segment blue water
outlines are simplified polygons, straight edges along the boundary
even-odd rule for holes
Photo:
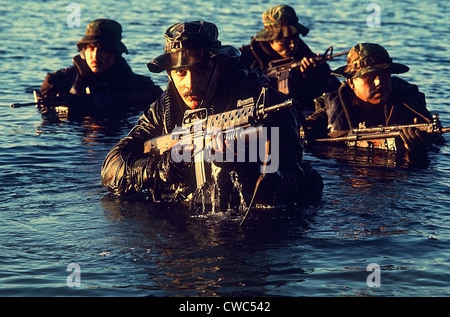
[[[1,1],[0,6],[0,123],[0,296],[280,296],[293,297],[342,296],[350,297],[371,296],[450,296],[450,149],[448,145],[442,147],[439,153],[431,153],[426,167],[401,166],[387,160],[375,166],[362,159],[344,161],[305,152],[305,157],[322,175],[325,185],[323,197],[317,204],[305,208],[300,215],[265,215],[242,226],[218,215],[201,218],[186,218],[176,210],[165,210],[142,201],[122,202],[111,198],[101,184],[100,169],[106,153],[136,122],[137,116],[129,116],[111,127],[88,119],[82,122],[45,123],[35,107],[11,108],[9,104],[33,101],[32,91],[40,86],[47,72],[69,66],[87,22],[100,17],[114,18],[122,24],[124,40],[131,54],[125,56],[135,72],[147,75],[146,62],[162,52],[164,31],[170,25],[181,20],[205,19],[217,23],[222,43],[238,46],[248,43],[250,37],[261,28],[261,12],[279,1],[232,0],[228,1],[180,0],[175,4],[163,0],[101,1],[76,1],[80,6],[80,27],[68,27],[67,1]],[[321,53],[333,44],[335,52],[347,50],[359,42],[377,42],[386,47],[395,61],[407,64],[412,69],[401,77],[418,84],[426,95],[429,109],[440,115],[443,126],[450,126],[450,50],[448,17],[450,13],[448,1],[377,1],[381,6],[380,27],[368,27],[366,4],[356,0],[336,1],[285,1],[296,9],[302,23],[312,29],[305,40],[314,51]],[[370,286],[368,266],[371,262],[379,265],[380,287]],[[164,87],[167,79],[164,74],[151,74],[153,80]],[[342,66],[344,59],[330,61],[331,68]],[[66,270],[69,264],[77,265],[79,270]]]

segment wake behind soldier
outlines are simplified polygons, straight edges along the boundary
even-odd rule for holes
[[[151,200],[166,202],[180,202],[190,207],[193,212],[223,211],[232,210],[241,212],[252,204],[287,205],[299,204],[320,195],[323,187],[321,176],[306,162],[302,162],[302,149],[298,133],[299,126],[293,107],[285,107],[273,113],[262,125],[269,131],[267,140],[258,150],[264,153],[268,142],[272,157],[278,156],[279,161],[271,171],[262,169],[264,158],[239,160],[239,151],[246,148],[233,147],[237,139],[223,136],[243,117],[255,112],[241,113],[241,118],[220,118],[223,111],[239,111],[250,101],[251,108],[262,96],[269,106],[285,102],[287,97],[272,88],[265,88],[266,80],[239,68],[238,61],[241,52],[232,46],[222,45],[218,38],[218,30],[215,24],[200,20],[174,24],[166,30],[164,53],[148,63],[149,71],[159,73],[165,71],[169,79],[167,87],[159,98],[146,110],[132,130],[110,150],[104,161],[101,173],[103,185],[113,194],[124,197],[148,191]],[[159,148],[147,150],[148,141],[167,136],[170,142],[178,130],[191,116],[184,116],[188,113],[209,120],[219,119],[213,123],[228,129],[213,129],[209,147],[211,156],[209,160],[195,160],[191,157],[187,160],[178,160],[172,151],[159,152]],[[210,209],[203,209],[205,199]],[[279,138],[270,131],[279,131]],[[193,150],[192,156],[207,152],[200,151],[195,154]],[[226,153],[226,160],[221,159]],[[249,140],[244,145],[249,146]]]
[[[85,35],[77,44],[79,54],[73,58],[73,66],[47,74],[41,87],[39,93],[40,102],[38,107],[44,115],[50,115],[55,108],[49,101],[62,100],[62,103],[69,106],[69,115],[90,113],[94,113],[100,117],[115,114],[121,114],[131,109],[142,110],[152,102],[162,93],[162,89],[153,82],[149,76],[145,76],[134,73],[122,55],[123,53],[128,54],[128,49],[122,41],[122,25],[116,21],[108,19],[96,19],[87,25]]]
[[[278,5],[264,11],[262,18],[264,28],[251,38],[250,44],[241,47],[242,54],[241,62],[247,69],[259,69],[270,78],[272,86],[297,101],[299,110],[314,111],[313,99],[327,92],[337,89],[340,83],[338,79],[331,75],[331,69],[325,60],[319,58],[299,36],[305,36],[309,33],[309,29],[300,23],[295,10],[289,5]],[[295,62],[298,66],[280,74],[275,71],[278,61],[284,63],[288,61]]]

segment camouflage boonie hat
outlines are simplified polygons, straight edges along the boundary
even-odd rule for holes
[[[128,54],[128,50],[126,46],[121,42],[122,36],[122,28],[121,24],[113,20],[107,19],[96,19],[88,24],[86,28],[85,35],[77,44],[78,50],[80,51],[88,44],[94,44],[102,46],[111,51],[115,52],[119,54],[124,53]]]
[[[291,6],[285,5],[277,5],[263,12],[262,18],[264,29],[259,31],[253,38],[257,41],[270,41],[275,39],[279,39],[299,34],[305,36],[309,33],[309,29],[298,22],[299,21],[295,11]]]
[[[334,75],[349,78],[355,78],[375,71],[386,70],[393,74],[397,74],[404,73],[409,71],[409,67],[399,63],[394,63],[385,49],[380,45],[372,43],[360,43],[353,47],[349,52],[347,56],[347,65],[340,67],[331,73]]]
[[[184,22],[177,23],[168,28],[165,33],[165,44],[164,51],[165,53],[155,58],[146,65],[150,72],[158,73],[165,70],[168,71],[176,69],[186,68],[205,61],[219,55],[223,55],[230,58],[237,58],[242,54],[238,49],[228,45],[221,45],[221,41],[218,40],[218,30],[215,24],[201,20],[198,21]]]

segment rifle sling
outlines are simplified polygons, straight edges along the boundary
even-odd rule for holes
[[[261,182],[264,178],[266,175],[266,169],[268,157],[268,153],[270,146],[270,140],[267,140],[265,146],[266,144],[265,153],[265,158],[263,164],[263,171],[256,182],[253,194],[251,200],[242,220],[241,219],[240,225],[242,225],[248,215],[249,212],[251,208],[258,189]]]

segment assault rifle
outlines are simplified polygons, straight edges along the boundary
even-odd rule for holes
[[[195,149],[186,155],[183,159],[195,162],[195,170],[197,187],[201,187],[206,181],[204,161],[206,160],[204,156],[208,140],[207,134],[219,129],[223,134],[225,139],[230,140],[234,140],[242,138],[251,137],[244,129],[251,127],[255,127],[252,131],[258,133],[258,128],[266,122],[269,114],[293,105],[293,100],[289,99],[281,103],[273,105],[266,105],[266,92],[268,88],[264,86],[256,103],[252,97],[244,100],[238,100],[236,109],[220,113],[209,115],[206,108],[193,109],[185,112],[181,128],[177,127],[169,134],[163,135],[146,141],[144,145],[144,153],[155,152],[161,154],[169,150],[179,150],[186,145],[193,145]],[[175,161],[178,152],[171,156]],[[177,158],[181,161],[180,157]]]
[[[267,69],[264,73],[267,77],[276,79],[278,83],[278,90],[286,94],[290,94],[289,93],[288,81],[291,70],[301,67],[301,61],[294,60],[293,58],[287,58],[283,59],[274,60],[270,62]],[[348,51],[333,54],[333,46],[330,46],[323,55],[314,56],[313,59],[318,62],[331,60],[335,58],[340,56],[347,55]]]
[[[180,136],[185,136],[184,141],[191,142],[197,137],[197,134],[204,138],[208,129],[220,129],[226,138],[230,138],[239,130],[262,124],[266,121],[268,114],[293,105],[293,99],[288,99],[281,103],[269,106],[266,106],[265,94],[268,88],[264,87],[256,103],[252,97],[246,99],[237,101],[237,108],[224,112],[211,115],[208,115],[208,109],[202,108],[190,110],[186,110],[184,116],[181,128],[177,126],[172,133],[156,137],[145,142],[144,149],[144,154],[155,151],[161,154],[171,149],[176,144],[180,143]]]
[[[114,92],[103,91],[92,93],[87,87],[86,93],[78,94],[69,94],[53,97],[43,97],[38,91],[34,90],[33,93],[34,101],[26,103],[12,103],[10,108],[18,108],[28,106],[34,106],[39,109],[46,108],[55,108],[63,106],[81,108],[88,107],[86,108],[92,107],[92,110],[107,108],[105,106],[112,104],[120,103],[119,106],[123,106],[122,103],[126,103],[128,105],[135,105],[132,103],[136,102],[136,106],[143,103],[148,93],[147,91],[137,92],[133,91],[120,93]]]
[[[381,126],[367,128],[364,124],[360,124],[360,127],[343,132],[338,132],[334,134],[345,135],[341,136],[333,137],[333,135],[328,135],[331,137],[315,139],[316,142],[350,142],[365,141],[394,138],[400,135],[401,130],[405,128],[415,128],[430,134],[442,134],[450,131],[450,127],[443,127],[440,121],[438,114],[434,114],[432,122],[426,123],[401,125]]]
[[[10,108],[18,108],[26,106],[35,106],[39,108],[43,107],[52,108],[60,106],[67,106],[72,105],[76,103],[80,103],[81,104],[90,101],[90,102],[94,101],[94,98],[99,98],[98,94],[90,94],[89,91],[85,94],[69,94],[60,96],[50,97],[43,97],[38,91],[34,90],[33,92],[34,102],[22,103],[12,103]]]

